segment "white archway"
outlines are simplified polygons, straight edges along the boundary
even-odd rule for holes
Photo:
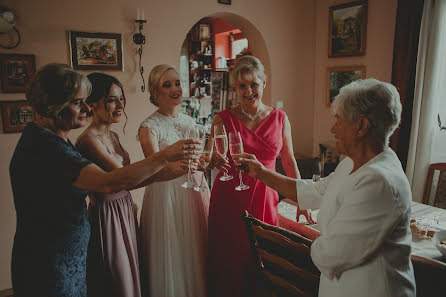
[[[273,83],[271,79],[271,71],[270,56],[269,56],[265,40],[260,32],[250,21],[243,17],[239,15],[233,13],[225,12],[216,12],[203,17],[197,20],[188,28],[187,32],[201,19],[206,17],[215,18],[219,18],[231,24],[240,29],[247,38],[249,42],[249,46],[252,51],[254,55],[260,59],[264,65],[266,74],[268,79],[267,82],[267,86],[264,92],[264,103],[270,105],[273,103],[271,98]],[[180,49],[178,52],[182,51]]]

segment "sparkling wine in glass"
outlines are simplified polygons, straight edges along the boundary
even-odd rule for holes
[[[188,162],[188,170],[187,181],[182,184],[181,186],[184,188],[193,188],[196,186],[195,185],[192,179],[191,164],[192,159],[189,159]],[[196,126],[192,126],[194,127],[189,127],[186,131],[185,139],[198,137],[198,127]]]
[[[215,148],[216,152],[221,156],[219,157],[225,158],[228,151],[228,141],[227,136],[224,125],[222,124],[214,126],[214,138]],[[233,178],[234,177],[229,175],[225,172],[223,176],[219,177],[221,181],[227,181],[233,179]]]
[[[236,164],[238,168],[241,164],[235,160],[238,160],[237,155],[243,154],[243,143],[240,134],[241,133],[236,131],[234,132],[230,132],[229,135],[229,150],[235,164]],[[243,184],[242,177],[242,173],[239,167],[239,179],[240,183],[239,184],[235,189],[235,190],[240,191],[246,190],[250,188],[248,185]]]
[[[203,151],[201,152],[200,161],[204,169],[205,168],[206,169],[211,159],[213,151],[213,138],[208,134],[207,133],[204,137],[203,142]],[[205,174],[204,171],[201,180],[200,185],[195,185],[194,190],[201,192],[205,191],[208,189],[205,187],[203,187],[203,182]]]

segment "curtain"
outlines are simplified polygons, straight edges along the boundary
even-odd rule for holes
[[[399,158],[404,169],[406,168],[411,129],[413,101],[414,97],[415,78],[418,48],[420,30],[424,0],[399,0],[398,5],[396,18],[392,70],[392,84],[396,86],[399,92],[403,108],[400,127],[395,131],[390,140],[390,147],[395,151]]]
[[[406,171],[407,176],[412,189],[413,200],[417,201],[421,201],[425,182],[429,165],[431,161],[432,146],[435,132],[435,129],[439,129],[437,125],[437,118],[438,108],[440,100],[446,100],[446,0],[424,0],[424,6],[419,41],[416,74],[412,119],[411,133]]]

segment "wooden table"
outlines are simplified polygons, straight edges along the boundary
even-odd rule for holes
[[[294,231],[305,226],[310,234],[316,234],[320,232],[317,224],[313,225],[306,225],[306,219],[301,215],[298,223],[296,220],[296,202],[284,198],[279,204],[279,222],[285,220],[289,224],[281,224],[283,227]],[[446,210],[416,202],[412,202],[412,213],[411,217],[419,220],[427,224],[430,223],[438,229],[446,230]],[[441,261],[446,263],[446,259],[442,257],[442,255],[434,246],[430,238],[421,237],[416,234],[412,234],[412,254],[423,257]],[[318,209],[312,212],[313,218],[317,220]],[[299,227],[290,226],[290,221],[299,226]]]

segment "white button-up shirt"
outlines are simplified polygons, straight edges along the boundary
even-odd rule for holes
[[[409,226],[411,207],[411,190],[396,154],[388,148],[352,173],[353,161],[349,158],[345,158],[331,175],[315,183],[310,180],[296,180],[298,201],[301,209],[316,209],[320,207],[318,218],[321,234],[312,244],[311,253],[313,261],[322,273],[319,291],[319,297],[369,297],[382,297],[415,296],[415,282],[412,265],[410,260],[411,234]]]

